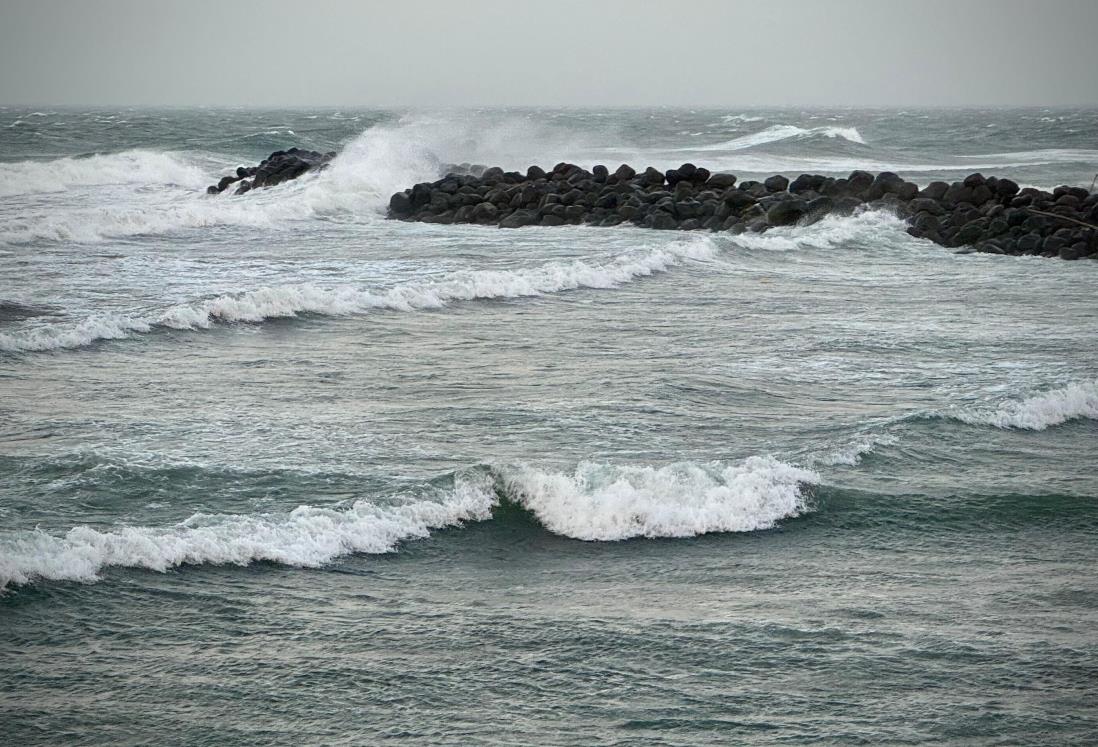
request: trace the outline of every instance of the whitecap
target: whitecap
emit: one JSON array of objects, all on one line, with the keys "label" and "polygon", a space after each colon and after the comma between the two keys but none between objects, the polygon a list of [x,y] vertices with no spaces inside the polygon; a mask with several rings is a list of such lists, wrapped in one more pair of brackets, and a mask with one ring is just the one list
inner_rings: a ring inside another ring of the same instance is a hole
[{"label": "whitecap", "polygon": [[717,151],[740,150],[790,139],[802,139],[814,137],[840,138],[854,143],[865,144],[865,140],[855,127],[824,126],[807,129],[792,125],[774,125],[764,130],[719,143],[706,146],[697,146],[679,149],[683,151]]},{"label": "whitecap", "polygon": [[715,532],[746,532],[772,528],[781,520],[796,516],[807,509],[803,486],[819,482],[818,474],[768,457],[752,457],[737,465],[714,462],[699,464],[686,462],[660,467],[582,463],[571,474],[539,470],[529,467],[505,470],[502,475],[505,494],[532,513],[546,529],[571,538],[592,541],[620,540],[637,537],[686,537]]},{"label": "whitecap", "polygon": [[205,184],[206,178],[202,170],[179,155],[165,152],[141,150],[131,150],[118,153],[76,158],[68,157],[46,161],[23,161],[0,165],[0,197],[64,191],[72,187],[117,184],[175,184],[198,188]]},{"label": "whitecap", "polygon": [[715,257],[718,248],[711,237],[698,235],[666,245],[620,255],[600,264],[582,261],[552,262],[529,268],[513,270],[461,270],[439,280],[403,283],[386,290],[372,290],[350,287],[329,288],[310,285],[293,285],[269,287],[171,307],[159,313],[142,317],[96,316],[73,325],[55,324],[28,331],[0,334],[0,352],[30,352],[80,347],[105,339],[118,339],[160,327],[195,330],[208,328],[217,323],[260,322],[266,319],[292,317],[302,313],[341,316],[378,310],[411,311],[442,308],[453,302],[537,296],[582,288],[609,289],[665,271],[688,260],[706,260]]},{"label": "whitecap", "polygon": [[960,408],[949,411],[946,416],[972,425],[988,425],[1004,429],[1016,429],[1040,431],[1076,419],[1098,419],[1098,379],[1084,382],[1076,382],[1019,400],[1011,400],[992,407],[972,407]]},{"label": "whitecap", "polygon": [[809,510],[804,487],[818,482],[818,474],[768,457],[751,457],[738,464],[684,462],[658,467],[582,463],[570,474],[521,465],[464,470],[453,475],[452,485],[420,494],[395,496],[381,504],[363,499],[346,506],[300,506],[290,512],[251,515],[198,513],[172,526],[75,527],[60,535],[40,530],[0,531],[0,590],[42,579],[94,582],[107,567],[140,568],[162,572],[188,564],[248,565],[262,560],[297,567],[318,567],[351,553],[379,554],[393,552],[404,541],[428,537],[433,530],[488,520],[502,499],[529,510],[549,532],[587,541],[613,541],[639,537],[686,537],[715,532],[747,532],[767,529]]}]

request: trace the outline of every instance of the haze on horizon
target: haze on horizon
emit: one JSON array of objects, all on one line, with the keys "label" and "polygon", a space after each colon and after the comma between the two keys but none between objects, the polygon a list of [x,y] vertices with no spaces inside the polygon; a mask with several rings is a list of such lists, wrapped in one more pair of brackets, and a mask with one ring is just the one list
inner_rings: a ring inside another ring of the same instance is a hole
[{"label": "haze on horizon", "polygon": [[307,4],[278,0],[151,2],[143,0],[0,0],[0,104],[98,105],[387,106],[783,106],[903,106],[1090,105],[1098,103],[1098,1],[1074,0],[1042,5],[1016,0],[924,1],[920,3],[787,0],[783,3],[702,1],[681,5],[644,0],[535,3],[470,0],[460,3],[409,4],[320,0]]}]

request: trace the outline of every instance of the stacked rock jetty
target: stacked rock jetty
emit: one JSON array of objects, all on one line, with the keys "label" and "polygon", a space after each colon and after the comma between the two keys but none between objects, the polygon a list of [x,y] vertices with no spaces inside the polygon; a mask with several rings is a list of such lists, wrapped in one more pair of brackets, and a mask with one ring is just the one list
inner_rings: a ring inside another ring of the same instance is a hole
[{"label": "stacked rock jetty", "polygon": [[954,184],[936,181],[921,187],[890,172],[854,171],[845,179],[805,173],[792,180],[778,174],[763,181],[738,182],[733,174],[715,173],[689,163],[665,172],[651,167],[639,172],[625,164],[612,171],[601,165],[588,171],[574,164],[560,162],[549,171],[533,165],[525,173],[465,164],[450,168],[438,181],[421,183],[390,197],[389,217],[432,223],[470,223],[503,227],[578,225],[614,226],[628,224],[655,229],[761,232],[777,226],[806,225],[830,215],[849,215],[864,209],[889,209],[909,222],[909,234],[967,252],[1098,259],[1098,194],[1079,187],[1061,186],[1051,192],[1021,187],[1010,179],[973,174]]},{"label": "stacked rock jetty", "polygon": [[283,182],[294,179],[310,171],[324,168],[335,156],[336,152],[321,153],[294,147],[287,150],[274,152],[255,167],[237,167],[235,175],[224,176],[218,183],[207,188],[207,194],[219,194],[235,183],[239,183],[233,194],[243,194],[255,188],[274,186]]}]

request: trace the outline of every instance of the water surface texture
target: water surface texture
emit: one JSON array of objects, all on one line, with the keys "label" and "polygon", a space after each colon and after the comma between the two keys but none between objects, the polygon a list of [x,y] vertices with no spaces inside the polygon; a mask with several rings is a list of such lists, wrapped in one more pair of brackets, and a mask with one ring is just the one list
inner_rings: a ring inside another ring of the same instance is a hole
[{"label": "water surface texture", "polygon": [[[921,183],[981,172],[1036,186],[1089,185],[1098,169],[1098,112],[1091,110],[692,110],[432,112],[0,109],[0,724],[10,744],[513,744],[1084,743],[1098,741],[1098,469],[1098,262],[955,254],[906,234],[902,221],[879,211],[752,235],[575,227],[515,229],[385,221],[390,193],[436,176],[441,163],[676,166],[685,161],[750,177],[890,169]],[[223,174],[291,145],[340,153],[328,170],[245,196],[203,194]]]}]

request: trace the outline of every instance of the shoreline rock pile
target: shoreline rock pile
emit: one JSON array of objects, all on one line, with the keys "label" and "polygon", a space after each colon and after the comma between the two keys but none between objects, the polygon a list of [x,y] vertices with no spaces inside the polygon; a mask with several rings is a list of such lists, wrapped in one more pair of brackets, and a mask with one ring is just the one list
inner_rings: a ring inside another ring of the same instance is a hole
[{"label": "shoreline rock pile", "polygon": [[849,215],[864,209],[889,209],[909,222],[908,234],[966,252],[1098,259],[1098,194],[1079,187],[1061,186],[1051,192],[1021,187],[1012,180],[973,174],[958,183],[933,182],[922,188],[890,172],[855,171],[845,178],[803,174],[791,181],[779,174],[762,181],[738,182],[734,174],[716,173],[689,163],[665,172],[650,167],[639,173],[626,164],[611,172],[605,165],[586,170],[571,163],[558,163],[550,172],[533,165],[525,173],[465,164],[448,168],[440,180],[418,184],[390,197],[389,217],[431,223],[470,223],[502,227],[577,225],[612,226],[626,224],[655,229],[761,232],[775,226],[806,225],[832,214]]},{"label": "shoreline rock pile", "polygon": [[237,167],[235,175],[224,176],[218,183],[207,188],[207,194],[220,194],[233,184],[240,182],[233,194],[240,195],[256,188],[273,186],[296,178],[309,171],[325,168],[335,156],[336,152],[321,153],[294,147],[284,151],[276,151],[254,167]]}]

